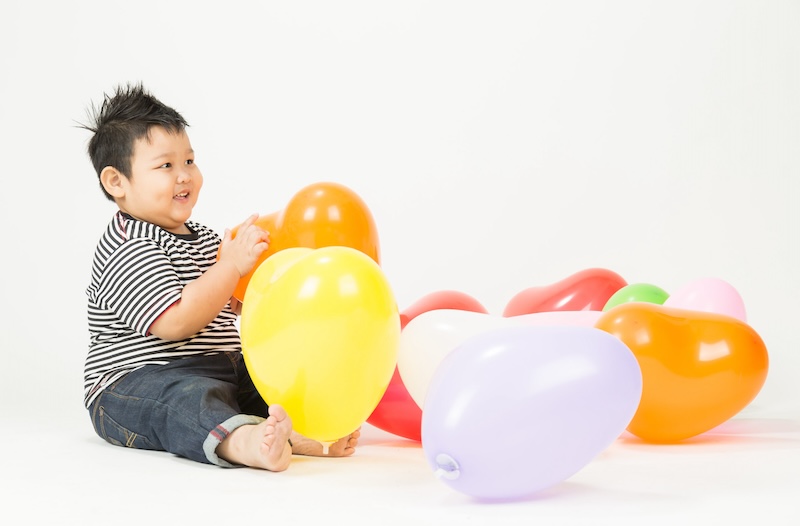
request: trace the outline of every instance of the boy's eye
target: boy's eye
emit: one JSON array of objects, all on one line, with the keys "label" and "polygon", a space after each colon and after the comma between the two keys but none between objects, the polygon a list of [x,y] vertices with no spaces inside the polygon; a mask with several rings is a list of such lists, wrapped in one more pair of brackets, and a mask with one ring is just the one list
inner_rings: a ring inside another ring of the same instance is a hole
[{"label": "boy's eye", "polygon": [[166,163],[162,165],[161,164],[160,168],[170,168],[172,166],[171,163]]},{"label": "boy's eye", "polygon": [[188,165],[194,164],[194,160],[192,159],[188,159],[186,162],[187,166]]}]

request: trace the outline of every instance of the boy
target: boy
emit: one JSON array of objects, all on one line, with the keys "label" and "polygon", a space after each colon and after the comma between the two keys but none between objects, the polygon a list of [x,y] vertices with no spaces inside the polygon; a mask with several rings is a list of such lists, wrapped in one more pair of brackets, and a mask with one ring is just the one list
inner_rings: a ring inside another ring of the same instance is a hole
[{"label": "boy", "polygon": [[[288,413],[280,405],[267,406],[255,388],[243,362],[239,335],[234,323],[242,306],[231,297],[238,280],[249,272],[269,243],[268,233],[255,226],[256,214],[244,221],[234,239],[227,229],[222,239],[207,227],[189,220],[204,181],[186,132],[187,123],[178,112],[160,102],[139,84],[120,87],[91,112],[91,123],[81,126],[93,133],[87,149],[105,196],[119,208],[97,245],[87,290],[90,342],[85,367],[84,402],[98,436],[115,445],[167,451],[197,461],[226,467],[249,466],[278,472],[288,468],[292,454],[323,455],[323,445],[294,433]],[[359,430],[329,446],[326,456],[349,456],[355,451]]]}]

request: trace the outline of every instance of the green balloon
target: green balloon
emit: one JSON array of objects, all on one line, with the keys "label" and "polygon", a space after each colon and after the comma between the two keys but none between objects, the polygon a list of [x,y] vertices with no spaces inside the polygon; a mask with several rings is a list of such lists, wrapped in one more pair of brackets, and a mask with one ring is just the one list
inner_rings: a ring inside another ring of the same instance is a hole
[{"label": "green balloon", "polygon": [[670,295],[667,292],[660,288],[654,285],[646,283],[637,283],[635,284],[630,284],[620,289],[609,298],[602,310],[607,311],[616,306],[624,303],[635,302],[644,302],[662,305]]}]

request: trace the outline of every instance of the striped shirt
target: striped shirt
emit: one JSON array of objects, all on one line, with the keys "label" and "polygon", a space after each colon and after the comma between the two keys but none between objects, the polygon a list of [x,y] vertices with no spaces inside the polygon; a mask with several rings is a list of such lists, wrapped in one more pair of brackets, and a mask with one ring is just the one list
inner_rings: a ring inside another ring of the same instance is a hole
[{"label": "striped shirt", "polygon": [[96,247],[91,270],[91,282],[87,289],[88,307],[89,348],[84,371],[84,402],[87,409],[104,388],[128,373],[148,364],[163,364],[189,356],[241,350],[239,333],[235,325],[236,317],[229,305],[201,331],[184,340],[167,341],[150,334],[150,328],[163,312],[180,300],[183,287],[198,277],[215,263],[220,237],[207,227],[191,221],[186,223],[193,234],[176,235],[150,223],[137,220],[121,212],[117,212]]}]

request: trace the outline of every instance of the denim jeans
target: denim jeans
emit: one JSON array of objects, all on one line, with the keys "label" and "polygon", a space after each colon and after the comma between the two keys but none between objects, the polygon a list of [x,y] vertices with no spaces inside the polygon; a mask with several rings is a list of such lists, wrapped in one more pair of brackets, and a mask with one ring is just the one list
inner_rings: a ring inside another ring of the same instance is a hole
[{"label": "denim jeans", "polygon": [[227,352],[208,356],[187,357],[164,365],[149,365],[133,371],[106,388],[89,407],[92,423],[99,436],[111,444],[139,449],[162,450],[200,462],[229,467],[235,466],[216,456],[215,447],[240,425],[261,423],[268,415],[268,407],[256,389],[248,373],[241,352]]}]

